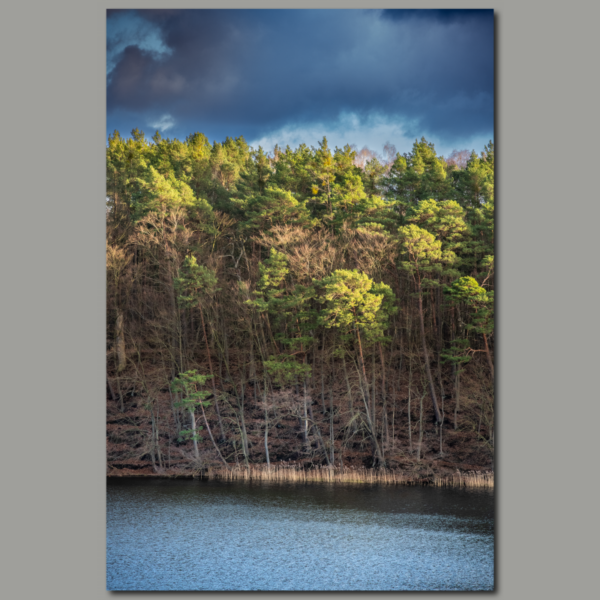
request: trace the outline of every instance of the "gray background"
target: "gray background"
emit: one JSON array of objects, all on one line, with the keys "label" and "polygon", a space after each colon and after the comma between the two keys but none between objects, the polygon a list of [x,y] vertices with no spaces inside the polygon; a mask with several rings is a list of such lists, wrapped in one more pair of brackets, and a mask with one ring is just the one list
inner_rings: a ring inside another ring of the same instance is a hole
[{"label": "gray background", "polygon": [[[0,24],[3,135],[1,144],[2,378],[1,592],[5,598],[106,598],[105,587],[104,157],[105,149],[105,7],[162,7],[159,2],[98,2],[95,7],[76,1],[56,0],[52,3],[30,2],[3,8]],[[598,370],[598,275],[596,234],[599,212],[598,186],[593,184],[598,171],[598,3],[575,1],[379,3],[378,7],[495,8],[497,40],[497,214],[499,269],[498,343],[497,592],[503,598],[590,597],[597,562],[598,484],[594,467],[598,393],[593,377]],[[347,1],[326,6],[357,7],[367,4]],[[257,7],[259,3],[221,3],[217,5]],[[210,6],[179,1],[177,7]],[[295,6],[317,7],[316,1]]]}]

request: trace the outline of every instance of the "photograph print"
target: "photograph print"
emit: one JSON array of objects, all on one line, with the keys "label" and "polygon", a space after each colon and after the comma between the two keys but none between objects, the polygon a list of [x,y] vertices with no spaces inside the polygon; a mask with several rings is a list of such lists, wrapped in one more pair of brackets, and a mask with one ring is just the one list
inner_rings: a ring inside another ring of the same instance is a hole
[{"label": "photograph print", "polygon": [[494,10],[159,10],[107,10],[106,17],[106,437],[107,516],[106,585],[109,591],[493,591],[495,587],[495,465]]}]

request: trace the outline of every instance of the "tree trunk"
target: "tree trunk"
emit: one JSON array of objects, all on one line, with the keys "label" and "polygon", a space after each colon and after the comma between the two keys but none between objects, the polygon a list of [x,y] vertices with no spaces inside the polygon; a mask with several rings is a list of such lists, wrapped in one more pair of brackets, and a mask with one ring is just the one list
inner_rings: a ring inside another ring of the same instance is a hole
[{"label": "tree trunk", "polygon": [[205,346],[209,364],[209,371],[212,377],[211,378],[212,385],[215,402],[214,401],[217,414],[220,434],[220,439],[225,441],[225,436],[222,422],[217,393],[215,379],[212,362],[210,349],[208,341],[202,307],[199,302],[198,308],[200,313],[204,339],[205,341]]},{"label": "tree trunk", "polygon": [[270,457],[268,443],[268,425],[269,427],[268,418],[267,393],[267,382],[265,378],[264,380],[263,400],[265,407],[265,433],[264,438],[266,461],[269,470],[270,468]]},{"label": "tree trunk", "polygon": [[[155,450],[156,456],[158,458],[159,466],[162,471],[163,465],[162,456],[160,448],[159,438],[158,421],[158,412],[155,416],[152,406],[150,411],[151,415],[152,437],[152,446]],[[154,465],[154,470],[157,471],[155,464]],[[155,463],[154,455],[153,457],[153,463]]]},{"label": "tree trunk", "polygon": [[[181,344],[181,336],[179,330],[179,320],[177,308],[177,304],[175,295],[174,276],[169,269],[167,276],[167,283],[169,290],[169,298],[171,306],[172,327],[171,336],[171,343],[172,347],[171,351],[173,364],[172,367],[172,378],[175,378],[178,372],[184,372]],[[177,355],[179,355],[179,361],[176,359]]]},{"label": "tree trunk", "polygon": [[[309,431],[308,423],[308,419],[307,390],[306,379],[304,379],[303,384],[303,392],[304,414],[304,443],[307,449],[309,448],[308,439],[308,429]],[[312,413],[312,406],[311,411]],[[306,362],[306,357],[305,360]]]},{"label": "tree trunk", "polygon": [[106,376],[107,388],[110,393],[113,402],[116,401],[116,397],[112,388],[112,386],[108,377],[108,375]]},{"label": "tree trunk", "polygon": [[408,393],[408,430],[409,446],[409,450],[411,454],[413,453],[412,436],[411,410],[411,403],[412,381],[412,355],[409,359],[409,370]]},{"label": "tree trunk", "polygon": [[427,377],[435,415],[436,423],[441,423],[441,417],[436,397],[432,375],[429,362],[429,358],[426,343],[422,297],[422,292],[420,282],[418,283],[418,300],[420,320],[420,325],[422,342],[422,346]]},{"label": "tree trunk", "polygon": [[331,385],[329,388],[329,409],[330,415],[329,413],[330,429],[330,459],[331,465],[334,465],[335,458],[334,453],[334,439],[333,406],[333,389]]},{"label": "tree trunk", "polygon": [[421,459],[422,446],[423,434],[423,400],[426,394],[421,394],[420,402],[419,423],[419,439],[417,459],[419,462]]},{"label": "tree trunk", "polygon": [[323,410],[323,414],[325,414],[325,400],[324,379],[324,375],[326,363],[325,358],[325,346],[324,335],[322,343],[323,345],[322,351],[321,370],[320,368],[321,374],[321,397]]},{"label": "tree trunk", "polygon": [[203,402],[200,402],[200,405],[203,416],[204,421],[212,443],[220,459],[227,468],[228,466],[220,451],[218,446],[214,438],[204,410]]},{"label": "tree trunk", "polygon": [[377,433],[377,429],[376,406],[376,375],[375,354],[375,349],[373,346],[372,357],[372,376],[371,395],[370,393],[371,401],[371,408],[372,414],[371,418],[373,423],[375,436]]},{"label": "tree trunk", "polygon": [[389,430],[387,410],[387,397],[385,373],[385,364],[382,345],[379,342],[378,345],[381,363],[381,374],[382,380],[381,384],[382,402],[382,432],[381,437],[383,445],[384,434],[386,441],[386,445],[389,446]]},{"label": "tree trunk", "polygon": [[485,346],[486,354],[492,377],[492,380],[494,380],[494,367],[489,348],[488,343],[487,337],[485,333],[483,333],[483,337]]},{"label": "tree trunk", "polygon": [[242,440],[242,445],[246,467],[249,468],[249,449],[246,426],[245,423],[245,411],[244,407],[245,397],[245,365],[242,363],[241,377],[242,377],[240,394],[239,399],[240,421],[240,428]]},{"label": "tree trunk", "polygon": [[312,404],[310,404],[309,409],[311,422],[317,436],[320,445],[323,451],[328,466],[332,466],[331,465],[330,459],[319,428],[314,419],[312,408]]},{"label": "tree trunk", "polygon": [[354,419],[353,408],[353,401],[352,392],[347,371],[345,357],[345,353],[342,357],[342,362],[344,374],[345,379],[346,383],[349,405],[350,418],[352,422],[352,430],[355,434],[356,430],[356,423]]},{"label": "tree trunk", "polygon": [[365,403],[366,414],[373,444],[375,457],[378,462],[379,466],[383,467],[386,465],[377,439],[375,427],[370,415],[369,404],[369,398],[368,383],[364,361],[360,334],[356,325],[355,326],[355,332],[358,340],[359,356],[359,362],[364,378],[364,385],[361,386]]},{"label": "tree trunk", "polygon": [[126,365],[126,357],[124,336],[123,329],[123,321],[124,319],[122,311],[118,311],[115,326],[115,346],[117,358],[117,373],[119,373],[125,369]]},{"label": "tree trunk", "polygon": [[194,449],[194,453],[197,460],[200,456],[198,447],[196,429],[196,423],[194,411],[191,407],[189,411],[192,430],[192,435]]},{"label": "tree trunk", "polygon": [[460,401],[460,370],[459,366],[455,364],[454,366],[455,372],[455,386],[454,390],[455,400],[454,423],[454,429],[457,430],[457,414],[459,409]]}]

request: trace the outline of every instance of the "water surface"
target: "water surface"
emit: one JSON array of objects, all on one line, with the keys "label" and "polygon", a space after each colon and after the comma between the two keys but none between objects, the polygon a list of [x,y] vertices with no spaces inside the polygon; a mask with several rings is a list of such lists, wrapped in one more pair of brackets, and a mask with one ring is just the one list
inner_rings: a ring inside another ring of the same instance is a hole
[{"label": "water surface", "polygon": [[492,590],[494,586],[494,492],[418,487],[329,484],[281,484],[184,480],[109,479],[107,486],[107,590]]}]

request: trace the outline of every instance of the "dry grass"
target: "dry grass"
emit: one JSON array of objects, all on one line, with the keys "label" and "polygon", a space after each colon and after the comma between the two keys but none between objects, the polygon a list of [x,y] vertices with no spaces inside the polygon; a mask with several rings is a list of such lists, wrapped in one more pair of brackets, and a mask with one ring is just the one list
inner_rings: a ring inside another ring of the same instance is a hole
[{"label": "dry grass", "polygon": [[447,476],[433,475],[421,476],[396,470],[343,467],[318,467],[306,469],[294,464],[268,466],[264,465],[251,465],[247,468],[241,466],[228,469],[221,467],[208,469],[206,474],[209,479],[285,482],[361,483],[407,485],[423,485],[439,487],[494,488],[494,472],[470,472],[462,473],[458,472]]}]

